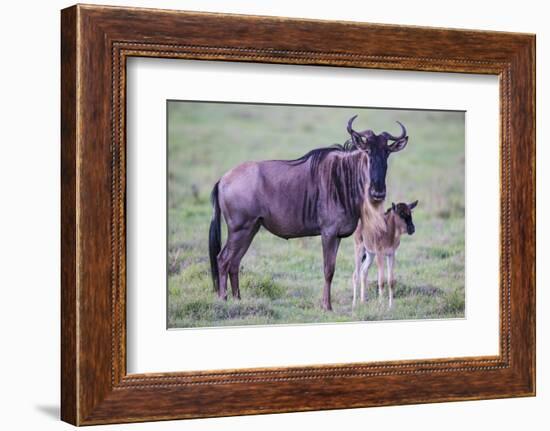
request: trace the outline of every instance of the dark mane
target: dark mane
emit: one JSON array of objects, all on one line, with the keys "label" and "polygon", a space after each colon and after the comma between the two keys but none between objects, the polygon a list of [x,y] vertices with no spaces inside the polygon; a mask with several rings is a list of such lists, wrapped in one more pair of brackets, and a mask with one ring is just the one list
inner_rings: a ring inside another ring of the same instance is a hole
[{"label": "dark mane", "polygon": [[323,160],[331,153],[336,152],[340,152],[351,153],[357,150],[357,147],[349,140],[342,144],[335,144],[331,146],[314,149],[310,151],[301,157],[293,160],[284,161],[294,166],[299,165],[311,160],[310,171],[313,177],[317,171],[318,167]]}]

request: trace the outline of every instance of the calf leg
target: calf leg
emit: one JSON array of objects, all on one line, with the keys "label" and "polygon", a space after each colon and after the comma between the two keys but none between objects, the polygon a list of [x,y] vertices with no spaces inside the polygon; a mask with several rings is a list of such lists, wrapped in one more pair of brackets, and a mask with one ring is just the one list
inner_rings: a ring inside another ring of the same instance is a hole
[{"label": "calf leg", "polygon": [[335,269],[335,265],[337,253],[339,247],[340,239],[335,235],[330,235],[322,234],[322,241],[324,264],[324,269],[325,283],[323,293],[323,301],[322,305],[324,310],[328,311],[332,311],[331,300],[331,285]]},{"label": "calf leg", "polygon": [[361,302],[365,302],[368,298],[367,299],[368,279],[368,272],[371,266],[374,259],[374,254],[366,251],[366,257],[361,267]]},{"label": "calf leg", "polygon": [[393,299],[394,293],[394,284],[395,286],[394,272],[395,256],[396,255],[392,254],[387,256],[388,274],[389,296],[389,308],[393,307],[392,306]]},{"label": "calf leg", "polygon": [[382,253],[377,253],[376,256],[376,261],[378,269],[378,293],[380,297],[381,297],[383,293],[384,283],[384,257]]},{"label": "calf leg", "polygon": [[[352,307],[354,307],[356,303],[357,296],[358,284],[360,282],[361,266],[362,260],[364,253],[364,248],[362,242],[358,242],[356,241],[354,245],[355,259],[355,268],[354,268],[352,284],[353,288],[353,298]],[[361,288],[362,293],[364,288]],[[362,296],[363,299],[363,292]]]}]

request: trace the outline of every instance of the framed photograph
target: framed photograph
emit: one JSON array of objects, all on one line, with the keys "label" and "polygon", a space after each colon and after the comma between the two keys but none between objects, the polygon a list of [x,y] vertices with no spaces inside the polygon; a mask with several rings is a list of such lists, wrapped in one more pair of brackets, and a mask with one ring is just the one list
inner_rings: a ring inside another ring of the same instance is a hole
[{"label": "framed photograph", "polygon": [[535,395],[535,35],[81,5],[61,12],[62,130],[62,350],[61,419],[82,425],[528,396]]}]

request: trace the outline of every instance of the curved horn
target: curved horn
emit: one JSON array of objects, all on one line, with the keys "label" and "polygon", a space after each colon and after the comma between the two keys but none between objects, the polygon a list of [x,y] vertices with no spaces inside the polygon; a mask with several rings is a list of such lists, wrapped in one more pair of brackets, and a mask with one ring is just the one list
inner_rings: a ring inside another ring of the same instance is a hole
[{"label": "curved horn", "polygon": [[363,146],[367,143],[363,141],[363,137],[368,139],[370,137],[374,135],[373,131],[369,129],[359,132],[355,131],[352,126],[353,121],[357,118],[357,114],[348,121],[347,130],[350,135],[351,135],[353,143],[357,145]]},{"label": "curved horn", "polygon": [[405,127],[401,122],[397,121],[396,121],[400,126],[402,130],[402,134],[398,137],[396,137],[387,132],[383,132],[382,134],[388,139],[395,141],[397,141],[404,138],[407,134],[406,128]]},{"label": "curved horn", "polygon": [[357,115],[355,115],[349,119],[347,126],[347,130],[349,134],[353,136],[354,134],[358,134],[354,129],[353,131],[352,125],[353,121],[357,118]]},{"label": "curved horn", "polygon": [[356,117],[357,119],[357,115],[351,117],[347,125],[347,130],[348,132],[351,136],[353,144],[357,146],[362,146],[363,143],[361,135],[356,131],[352,128],[352,124],[355,119]]}]

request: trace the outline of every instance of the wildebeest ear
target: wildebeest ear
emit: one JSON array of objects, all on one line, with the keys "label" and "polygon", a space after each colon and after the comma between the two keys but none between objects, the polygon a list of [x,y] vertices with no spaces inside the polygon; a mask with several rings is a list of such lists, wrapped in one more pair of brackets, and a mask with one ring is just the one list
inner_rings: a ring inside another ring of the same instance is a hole
[{"label": "wildebeest ear", "polygon": [[408,205],[408,206],[410,210],[414,209],[417,205],[418,204],[418,200],[417,200],[413,202]]},{"label": "wildebeest ear", "polygon": [[390,145],[388,147],[390,152],[397,152],[403,150],[406,146],[408,142],[408,136],[405,136],[405,137],[396,141]]},{"label": "wildebeest ear", "polygon": [[367,138],[363,137],[357,133],[353,134],[352,135],[352,140],[355,146],[360,149],[365,150],[368,148],[368,142]]},{"label": "wildebeest ear", "polygon": [[395,203],[392,202],[392,210],[395,211],[396,210],[396,206]]},{"label": "wildebeest ear", "polygon": [[352,126],[353,122],[357,116],[357,114],[349,119],[347,126],[347,130],[351,137],[354,146],[362,150],[366,150],[368,147],[368,140],[369,134],[371,135],[374,133],[370,130],[366,130],[360,133],[354,130]]}]

